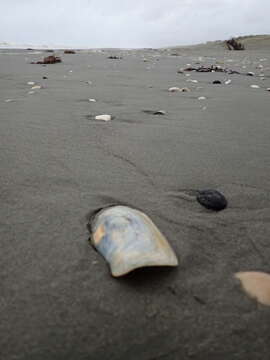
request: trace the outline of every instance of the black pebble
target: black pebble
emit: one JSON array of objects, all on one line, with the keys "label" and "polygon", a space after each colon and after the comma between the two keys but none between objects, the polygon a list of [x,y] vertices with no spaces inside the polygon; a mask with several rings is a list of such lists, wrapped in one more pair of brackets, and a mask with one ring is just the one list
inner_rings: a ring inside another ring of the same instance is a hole
[{"label": "black pebble", "polygon": [[215,80],[214,79],[213,84],[221,84],[221,81],[219,80]]},{"label": "black pebble", "polygon": [[213,210],[218,211],[222,210],[226,208],[228,203],[224,195],[219,192],[215,190],[200,190],[197,195],[196,198],[199,203],[206,208],[209,209]]},{"label": "black pebble", "polygon": [[43,76],[43,79],[47,79],[47,77],[45,76]]}]

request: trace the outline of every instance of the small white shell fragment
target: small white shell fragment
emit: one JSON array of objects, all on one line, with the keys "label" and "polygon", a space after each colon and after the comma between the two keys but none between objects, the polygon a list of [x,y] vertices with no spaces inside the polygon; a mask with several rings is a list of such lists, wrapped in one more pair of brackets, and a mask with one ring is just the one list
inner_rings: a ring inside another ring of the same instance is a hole
[{"label": "small white shell fragment", "polygon": [[35,93],[35,91],[29,91],[28,94],[31,95]]},{"label": "small white shell fragment", "polygon": [[228,85],[233,81],[229,79],[225,81],[225,84]]},{"label": "small white shell fragment", "polygon": [[178,92],[182,90],[178,87],[172,87],[167,90],[170,92]]},{"label": "small white shell fragment", "polygon": [[31,88],[32,89],[41,89],[41,86],[40,85],[36,85]]},{"label": "small white shell fragment", "polygon": [[266,273],[253,271],[249,271],[251,272],[239,272],[235,274],[235,277],[241,281],[241,284],[245,292],[252,298],[256,299],[261,304],[270,306],[270,275]]},{"label": "small white shell fragment", "polygon": [[185,81],[188,81],[186,82],[198,83],[198,80],[189,79]]},{"label": "small white shell fragment", "polygon": [[166,115],[166,112],[163,110],[158,110],[154,112],[153,115]]},{"label": "small white shell fragment", "polygon": [[112,116],[107,114],[102,114],[104,115],[99,115],[95,116],[95,120],[99,120],[104,121],[106,122],[111,120],[112,118]]},{"label": "small white shell fragment", "polygon": [[258,85],[252,85],[249,87],[256,89],[260,88],[260,86]]},{"label": "small white shell fragment", "polygon": [[206,97],[202,96],[197,99],[199,100],[206,100]]},{"label": "small white shell fragment", "polygon": [[69,73],[72,73],[73,71],[74,70],[69,70]]},{"label": "small white shell fragment", "polygon": [[6,99],[5,102],[8,103],[16,101],[13,99]]},{"label": "small white shell fragment", "polygon": [[138,268],[153,266],[170,266],[174,267],[178,265],[178,261],[176,255],[164,236],[147,215],[138,210],[125,206],[118,205],[106,208],[97,213],[91,221],[91,240],[92,244],[105,259],[109,263],[112,275],[116,277],[122,276]]},{"label": "small white shell fragment", "polygon": [[191,75],[187,73],[187,74],[184,75],[187,77],[189,77]]},{"label": "small white shell fragment", "polygon": [[27,82],[27,85],[32,85],[32,86],[36,84],[34,83],[36,82],[31,81]]},{"label": "small white shell fragment", "polygon": [[189,88],[185,87],[183,88],[181,88],[180,91],[183,92],[190,92],[191,90]]},{"label": "small white shell fragment", "polygon": [[87,99],[90,101],[88,102],[96,102],[96,99],[92,98]]}]

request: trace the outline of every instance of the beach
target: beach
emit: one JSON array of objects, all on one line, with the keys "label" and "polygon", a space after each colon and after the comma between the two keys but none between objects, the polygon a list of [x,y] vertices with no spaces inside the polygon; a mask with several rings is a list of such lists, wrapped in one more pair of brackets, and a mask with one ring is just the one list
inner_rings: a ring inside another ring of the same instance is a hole
[{"label": "beach", "polygon": [[[205,45],[171,49],[105,50],[76,50],[76,54],[64,54],[62,49],[54,52],[61,57],[62,63],[46,65],[30,64],[51,55],[44,50],[0,49],[0,162],[1,166],[0,317],[0,359],[130,360],[223,359],[268,360],[270,349],[270,309],[245,295],[234,273],[241,271],[269,271],[270,245],[270,121],[269,117],[270,85],[270,51],[268,46],[242,51],[229,51],[220,46]],[[141,210],[149,216],[169,241],[179,260],[179,266],[173,269],[157,268],[142,269],[118,279],[113,278],[104,259],[90,244],[87,224],[91,213],[110,204],[125,204]],[[205,209],[189,194],[198,189],[216,189],[226,196],[229,206],[219,213]],[[240,73],[184,71],[186,68],[212,65]],[[112,121],[95,120],[95,115],[112,114]],[[189,88],[186,92],[169,92],[170,87]],[[154,115],[150,112],[164,111],[164,115]],[[120,59],[108,59],[115,55]]]}]

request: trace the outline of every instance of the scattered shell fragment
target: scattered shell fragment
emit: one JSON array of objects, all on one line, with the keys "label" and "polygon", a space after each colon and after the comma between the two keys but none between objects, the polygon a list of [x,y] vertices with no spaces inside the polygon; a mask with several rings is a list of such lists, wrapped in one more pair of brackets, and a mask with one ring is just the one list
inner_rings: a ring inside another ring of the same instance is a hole
[{"label": "scattered shell fragment", "polygon": [[181,87],[180,92],[190,92],[191,90],[189,88],[185,87],[183,88],[182,89]]},{"label": "scattered shell fragment", "polygon": [[31,95],[35,93],[35,91],[29,91],[28,94]]},{"label": "scattered shell fragment", "polygon": [[206,97],[202,96],[197,99],[201,101],[202,100],[206,100]]},{"label": "scattered shell fragment", "polygon": [[91,219],[89,224],[91,229],[91,244],[100,252],[110,265],[111,272],[114,277],[118,277],[126,274],[138,268],[154,266],[178,266],[178,261],[174,252],[165,238],[147,215],[138,210],[126,206],[119,205],[106,208],[100,211]]},{"label": "scattered shell fragment", "polygon": [[252,271],[250,272],[239,272],[235,274],[235,277],[239,279],[244,290],[250,297],[255,299],[261,304],[270,306],[270,274],[265,273],[261,272]]},{"label": "scattered shell fragment", "polygon": [[8,103],[16,101],[13,99],[6,99],[5,102]]},{"label": "scattered shell fragment", "polygon": [[233,81],[229,79],[225,81],[225,84],[228,85]]},{"label": "scattered shell fragment", "polygon": [[90,101],[88,102],[96,102],[96,99],[92,98],[87,99]]},{"label": "scattered shell fragment", "polygon": [[102,114],[104,115],[99,115],[95,116],[95,120],[99,120],[107,122],[108,121],[112,120],[112,116],[107,114]]},{"label": "scattered shell fragment", "polygon": [[154,115],[166,115],[166,112],[162,110],[143,110],[144,113]]},{"label": "scattered shell fragment", "polygon": [[260,88],[260,86],[258,85],[250,85],[250,87],[256,89]]},{"label": "scattered shell fragment", "polygon": [[34,83],[36,82],[31,81],[27,82],[27,85],[32,85],[32,86],[36,84]]},{"label": "scattered shell fragment", "polygon": [[198,190],[198,192],[196,198],[199,203],[206,208],[211,210],[220,211],[226,208],[228,204],[228,203],[224,195],[219,192],[220,191],[208,189],[206,190]]},{"label": "scattered shell fragment", "polygon": [[172,87],[167,90],[170,92],[178,92],[182,90],[178,87]]},{"label": "scattered shell fragment", "polygon": [[36,85],[31,88],[32,90],[37,89],[41,89],[41,86],[40,85]]}]

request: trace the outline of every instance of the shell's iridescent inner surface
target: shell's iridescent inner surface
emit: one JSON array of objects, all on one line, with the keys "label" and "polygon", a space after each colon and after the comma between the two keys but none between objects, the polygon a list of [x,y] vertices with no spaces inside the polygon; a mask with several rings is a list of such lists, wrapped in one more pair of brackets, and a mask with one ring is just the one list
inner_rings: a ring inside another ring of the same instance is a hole
[{"label": "shell's iridescent inner surface", "polygon": [[178,262],[176,256],[165,238],[153,223],[146,215],[139,211],[125,206],[114,206],[106,209],[97,214],[93,221],[92,228],[93,233],[92,238],[92,243],[108,262],[110,265],[113,276],[121,276],[137,268],[147,266],[177,266]]}]

